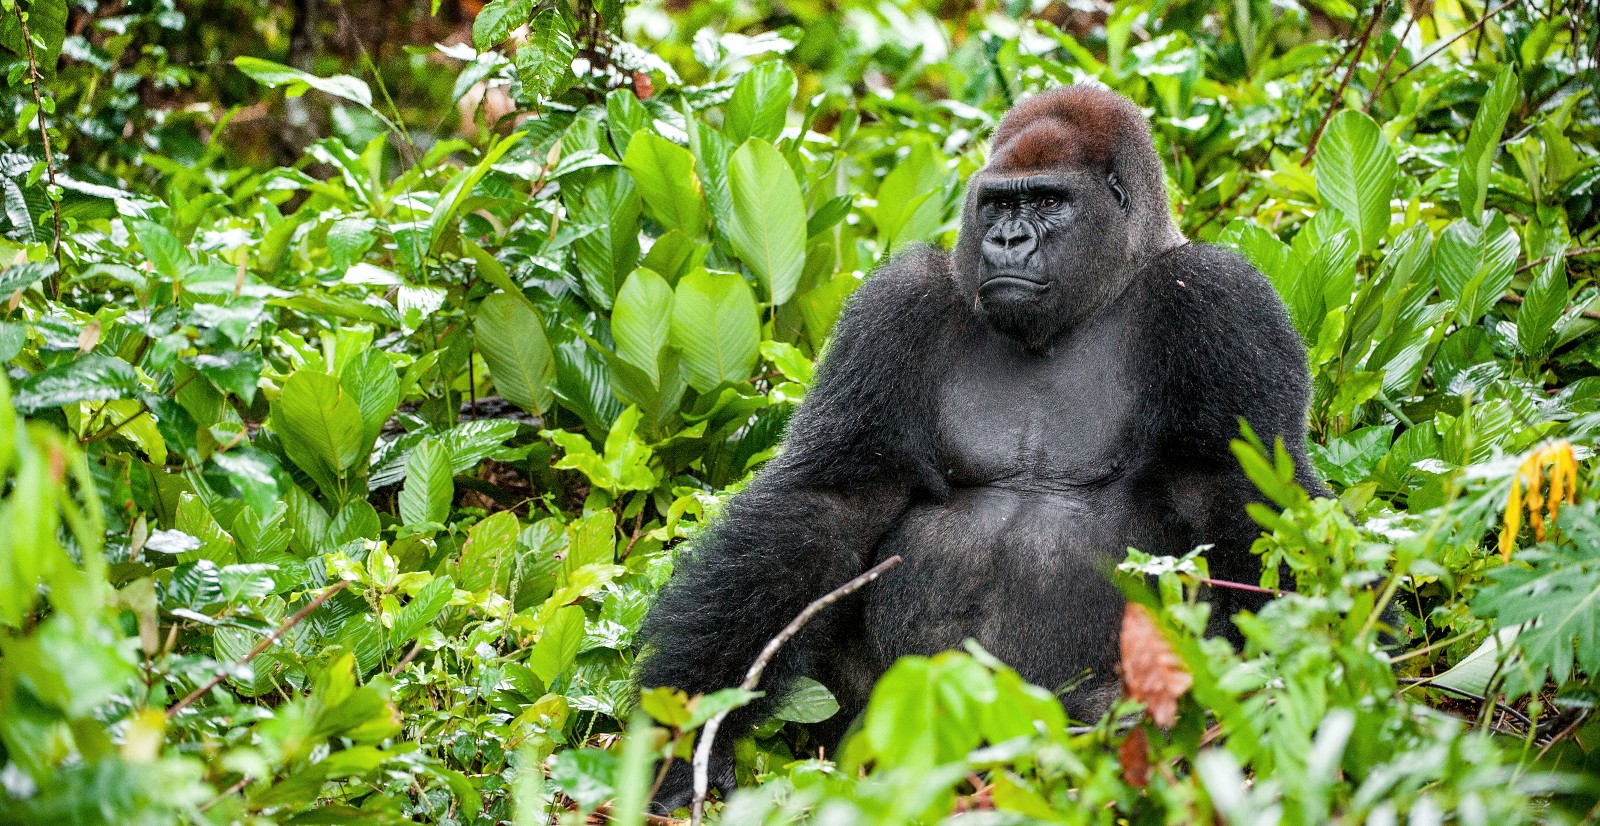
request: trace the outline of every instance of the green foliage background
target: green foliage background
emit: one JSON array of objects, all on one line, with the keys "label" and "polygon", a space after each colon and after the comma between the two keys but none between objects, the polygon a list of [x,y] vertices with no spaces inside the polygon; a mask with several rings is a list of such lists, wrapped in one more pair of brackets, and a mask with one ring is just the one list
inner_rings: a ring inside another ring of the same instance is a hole
[{"label": "green foliage background", "polygon": [[[746,698],[633,691],[634,632],[679,549],[775,447],[844,302],[872,267],[909,243],[953,241],[963,179],[983,164],[987,136],[1011,101],[1065,82],[1106,84],[1147,110],[1185,233],[1240,249],[1279,288],[1312,355],[1314,459],[1341,499],[1309,501],[1270,446],[1239,442],[1240,461],[1284,513],[1261,511],[1263,557],[1289,563],[1299,590],[1240,620],[1247,646],[1205,639],[1204,549],[1177,560],[1129,551],[1124,585],[1156,618],[1194,682],[1171,732],[1108,718],[1070,726],[1056,700],[977,649],[897,664],[842,753],[812,760],[798,728],[837,709],[820,685],[805,686],[738,751],[746,790],[711,814],[725,823],[1073,823],[1586,822],[1599,810],[1600,535],[1590,446],[1600,426],[1600,299],[1593,268],[1600,242],[1600,90],[1592,5],[1579,1],[1353,6],[1341,0],[1127,3],[647,3],[504,0],[421,10],[409,3],[0,0],[1,101],[11,116],[0,136],[0,355],[0,782],[2,823],[641,823],[655,756],[687,753],[701,723]],[[1533,467],[1577,497],[1550,525],[1525,517],[1496,545],[1518,473],[1540,499]]]}]

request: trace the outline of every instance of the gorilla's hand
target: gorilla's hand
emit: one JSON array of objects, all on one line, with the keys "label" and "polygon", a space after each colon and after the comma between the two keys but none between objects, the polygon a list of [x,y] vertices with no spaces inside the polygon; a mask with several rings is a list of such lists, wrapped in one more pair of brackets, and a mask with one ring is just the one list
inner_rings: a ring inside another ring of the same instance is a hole
[{"label": "gorilla's hand", "polygon": [[[673,759],[661,784],[650,804],[649,811],[654,814],[669,816],[677,809],[690,807],[694,795],[692,763],[683,760]],[[709,788],[716,791],[725,799],[735,787],[735,777],[732,758],[713,755],[709,768]]]}]

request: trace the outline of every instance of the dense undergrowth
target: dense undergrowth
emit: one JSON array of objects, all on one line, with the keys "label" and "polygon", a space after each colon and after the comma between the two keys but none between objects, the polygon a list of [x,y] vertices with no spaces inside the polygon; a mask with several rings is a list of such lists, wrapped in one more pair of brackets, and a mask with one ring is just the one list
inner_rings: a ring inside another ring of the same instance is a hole
[{"label": "dense undergrowth", "polygon": [[[1203,550],[1179,560],[1129,553],[1127,582],[1192,680],[1169,731],[1119,715],[1070,727],[1057,702],[978,650],[903,661],[882,681],[857,736],[830,761],[811,759],[795,726],[835,710],[819,685],[794,698],[738,752],[748,790],[711,814],[723,822],[1230,823],[1585,822],[1600,808],[1600,525],[1590,446],[1599,427],[1600,106],[1592,9],[1581,2],[1349,6],[1344,0],[1050,4],[793,3],[632,5],[494,0],[476,14],[470,44],[287,56],[280,9],[264,4],[5,0],[0,29],[10,121],[2,145],[0,476],[0,821],[22,823],[640,822],[656,755],[688,752],[696,728],[737,696],[633,695],[634,632],[681,544],[774,449],[843,303],[873,266],[910,242],[952,240],[962,180],[983,162],[986,136],[1011,101],[1063,82],[1104,83],[1147,109],[1186,233],[1240,249],[1278,286],[1312,355],[1314,458],[1341,500],[1307,500],[1267,449],[1240,442],[1240,459],[1285,513],[1262,512],[1262,555],[1289,563],[1299,590],[1239,620],[1246,648],[1204,637]],[[314,133],[277,167],[259,132]],[[207,22],[255,15],[232,36]]]}]

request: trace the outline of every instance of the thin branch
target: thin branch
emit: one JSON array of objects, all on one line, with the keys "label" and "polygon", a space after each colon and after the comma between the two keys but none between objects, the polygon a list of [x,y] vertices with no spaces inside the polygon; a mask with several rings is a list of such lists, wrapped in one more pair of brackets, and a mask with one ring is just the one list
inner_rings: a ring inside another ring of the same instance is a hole
[{"label": "thin branch", "polygon": [[1486,706],[1490,706],[1502,715],[1512,717],[1528,728],[1534,728],[1534,723],[1527,716],[1497,699],[1492,699],[1470,692],[1441,684],[1430,682],[1433,678],[1402,678],[1398,682],[1405,685],[1416,685],[1441,691],[1475,701]]},{"label": "thin branch", "polygon": [[[1519,305],[1524,304],[1524,297],[1513,293],[1507,293],[1500,296],[1498,300],[1501,302]],[[1600,312],[1589,310],[1584,310],[1579,313],[1582,317],[1594,320],[1600,320]]]},{"label": "thin branch", "polygon": [[1201,584],[1228,589],[1278,596],[1282,592],[1255,585],[1251,585],[1244,583],[1200,577],[1193,577],[1194,581]]},{"label": "thin branch", "polygon": [[340,591],[349,585],[349,580],[341,580],[326,589],[308,604],[299,610],[265,638],[243,657],[229,668],[221,670],[210,680],[166,710],[165,716],[169,719],[223,681],[228,674],[247,664],[277,641],[282,635],[305,619],[308,615]]},{"label": "thin branch", "polygon": [[37,119],[45,157],[46,171],[51,190],[47,195],[52,205],[54,230],[52,244],[52,255],[56,258],[57,270],[52,283],[59,299],[59,282],[62,272],[60,244],[62,234],[59,198],[59,187],[57,183],[53,153],[47,127],[40,89],[41,82],[32,37],[20,2],[15,4],[14,9],[20,28],[23,40],[26,45],[32,92],[37,112]]},{"label": "thin branch", "polygon": [[1386,0],[1378,0],[1374,7],[1371,17],[1361,35],[1350,63],[1338,88],[1333,95],[1313,136],[1307,147],[1306,154],[1300,165],[1304,167],[1310,164],[1326,127],[1339,106],[1343,95],[1360,64],[1361,57],[1372,34],[1383,15]]},{"label": "thin branch", "polygon": [[[750,667],[739,687],[746,691],[755,691],[764,670],[781,648],[820,612],[868,584],[903,561],[902,556],[894,555],[810,603],[774,637],[769,640]],[[709,784],[709,766],[712,747],[719,727],[730,711],[723,711],[711,717],[703,726],[693,760],[694,794],[691,811],[691,824],[700,826]]]},{"label": "thin branch", "polygon": [[1404,47],[1404,42],[1414,25],[1416,20],[1414,16],[1407,14],[1407,22],[1393,49],[1380,70],[1367,100],[1362,110],[1369,113],[1378,96],[1388,87],[1387,76],[1398,54]]},{"label": "thin branch", "polygon": [[1517,0],[1506,0],[1503,3],[1488,11],[1480,18],[1470,26],[1457,33],[1422,57],[1394,78],[1397,81],[1422,65],[1458,40],[1479,28],[1492,17],[1519,1]]},{"label": "thin branch", "polygon": [[240,792],[249,785],[253,778],[247,774],[238,781],[215,798],[203,804],[199,807],[199,811],[205,812],[224,800]]},{"label": "thin branch", "polygon": [[[1590,255],[1600,253],[1600,246],[1595,247],[1582,248],[1564,251],[1562,254],[1568,258]],[[1516,273],[1520,274],[1549,261],[1555,256],[1547,255],[1519,267]]]},{"label": "thin branch", "polygon": [[1545,756],[1556,744],[1576,731],[1589,717],[1588,711],[1584,711],[1576,715],[1572,721],[1560,731],[1553,735],[1550,739],[1539,751],[1537,758],[1542,760]]},{"label": "thin branch", "polygon": [[390,677],[397,677],[415,658],[420,652],[423,645],[419,639],[393,668],[389,673]]}]

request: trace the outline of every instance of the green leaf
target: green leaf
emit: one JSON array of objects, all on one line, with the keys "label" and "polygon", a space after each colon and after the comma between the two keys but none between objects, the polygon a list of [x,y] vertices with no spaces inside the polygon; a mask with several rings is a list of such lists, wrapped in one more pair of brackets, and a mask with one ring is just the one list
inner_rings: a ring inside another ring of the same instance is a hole
[{"label": "green leaf", "polygon": [[72,361],[52,367],[18,382],[12,401],[17,413],[28,415],[43,409],[82,402],[127,398],[136,395],[140,388],[134,368],[122,359],[93,354],[87,354]]},{"label": "green leaf", "polygon": [[731,219],[726,229],[728,239],[737,255],[756,275],[773,305],[781,305],[790,299],[799,283],[805,256],[805,212],[800,189],[787,162],[771,144],[756,137],[744,142],[734,153],[729,170],[732,201]]},{"label": "green leaf", "polygon": [[528,37],[518,48],[513,58],[518,76],[523,86],[523,98],[533,99],[551,96],[563,90],[572,79],[571,65],[576,53],[573,36],[576,27],[563,4],[544,8],[533,20]]},{"label": "green leaf", "polygon": [[618,357],[647,373],[653,383],[660,383],[659,363],[662,350],[669,344],[674,296],[672,287],[659,275],[648,269],[638,269],[626,280],[618,294],[611,318],[611,327]]},{"label": "green leaf", "polygon": [[594,229],[575,241],[573,247],[583,287],[588,296],[603,309],[610,309],[621,280],[636,267],[639,254],[640,195],[631,178],[619,168],[597,169],[594,176],[575,199],[567,203],[573,223]]},{"label": "green leaf", "polygon": [[1463,215],[1474,225],[1482,225],[1489,177],[1510,111],[1517,98],[1518,82],[1513,64],[1507,64],[1492,82],[1475,115],[1466,146],[1461,155],[1458,177],[1458,194]]},{"label": "green leaf", "polygon": [[1489,310],[1509,286],[1514,275],[1520,244],[1516,233],[1499,213],[1495,213],[1486,224],[1476,225],[1464,219],[1455,220],[1441,234],[1435,249],[1435,266],[1440,294],[1456,302],[1458,322],[1469,324],[1475,322]]},{"label": "green leaf", "polygon": [[1365,114],[1351,109],[1339,113],[1330,121],[1317,152],[1315,168],[1318,192],[1324,204],[1344,215],[1355,228],[1363,251],[1371,252],[1385,235],[1391,223],[1390,201],[1394,193],[1398,164],[1393,152],[1375,122]]},{"label": "green leaf", "polygon": [[749,285],[737,275],[697,269],[684,276],[675,291],[670,340],[681,352],[689,384],[701,393],[723,383],[748,379],[758,358],[760,337],[759,310]]},{"label": "green leaf", "polygon": [[579,606],[569,605],[556,610],[544,628],[541,636],[528,656],[527,665],[546,685],[550,684],[574,662],[582,642],[585,620],[583,609]]},{"label": "green leaf", "polygon": [[943,223],[944,194],[950,183],[951,175],[944,159],[928,140],[913,143],[906,158],[898,163],[883,180],[879,188],[874,216],[879,232],[879,240],[886,251],[897,251],[907,244],[930,240]]},{"label": "green leaf", "polygon": [[534,7],[534,0],[493,0],[481,8],[473,21],[472,29],[473,45],[479,51],[487,51],[504,42],[510,35],[512,31],[528,22]]},{"label": "green leaf", "polygon": [[829,718],[838,712],[840,707],[835,697],[825,686],[813,679],[801,677],[794,681],[791,689],[783,696],[779,705],[772,713],[773,718],[787,721],[808,724],[820,722]]},{"label": "green leaf", "polygon": [[548,409],[554,401],[551,385],[555,378],[555,367],[543,320],[522,296],[505,293],[497,293],[482,300],[475,325],[476,343],[488,366],[496,387],[503,397],[524,410],[537,415]]},{"label": "green leaf", "polygon": [[1518,344],[1524,354],[1537,358],[1546,354],[1546,345],[1569,300],[1569,287],[1566,271],[1565,252],[1555,255],[1537,268],[1532,282],[1525,293],[1523,302],[1516,319]]},{"label": "green leaf", "polygon": [[406,464],[406,479],[398,498],[399,515],[405,525],[446,524],[454,492],[449,451],[435,439],[425,439],[410,451]]},{"label": "green leaf", "polygon": [[[32,55],[43,75],[53,75],[65,39],[68,12],[66,0],[31,0],[26,6],[28,28],[34,42]],[[30,54],[16,11],[10,9],[9,5],[0,14],[0,45],[23,61],[28,61]],[[17,5],[22,5],[21,0],[17,0]]]},{"label": "green leaf", "polygon": [[282,437],[282,443],[291,460],[326,485],[352,467],[362,458],[363,424],[360,408],[333,377],[315,370],[303,369],[290,376],[284,383],[280,396],[272,405],[272,424]]},{"label": "green leaf", "polygon": [[797,78],[782,60],[770,60],[755,65],[741,77],[726,105],[723,130],[730,141],[738,145],[751,137],[774,143],[779,138],[785,125],[787,113],[798,88]]},{"label": "green leaf", "polygon": [[400,380],[392,363],[378,350],[366,349],[349,359],[341,372],[340,383],[345,392],[356,401],[363,421],[363,447],[369,449],[399,405],[401,389]]},{"label": "green leaf", "polygon": [[509,579],[512,562],[520,547],[518,540],[520,528],[515,514],[509,511],[499,511],[472,526],[461,551],[456,580],[461,589],[475,592],[492,587],[498,592],[503,589]]},{"label": "green leaf", "polygon": [[652,133],[639,132],[632,137],[622,163],[636,184],[650,217],[667,229],[677,229],[691,237],[702,235],[706,228],[707,213],[699,180],[696,176],[694,157],[688,150]]},{"label": "green leaf", "polygon": [[339,98],[354,102],[372,111],[372,93],[367,84],[358,78],[348,75],[336,75],[324,78],[278,63],[255,57],[242,56],[234,59],[234,65],[248,76],[269,88],[286,87],[286,94],[290,97],[299,96],[309,89],[314,89]]},{"label": "green leaf", "polygon": [[415,639],[425,627],[434,621],[448,604],[454,593],[454,584],[450,576],[439,576],[417,591],[395,616],[391,631],[391,645],[396,647],[404,645]]}]

